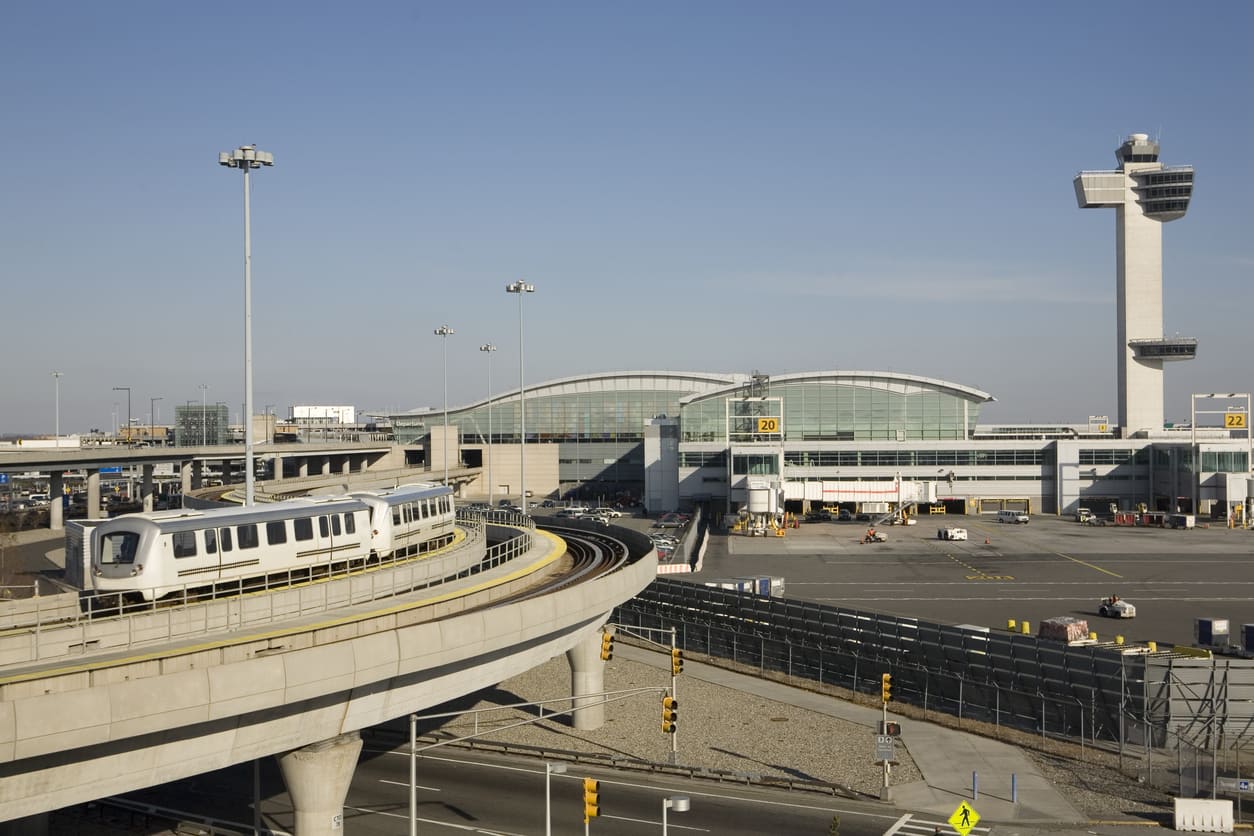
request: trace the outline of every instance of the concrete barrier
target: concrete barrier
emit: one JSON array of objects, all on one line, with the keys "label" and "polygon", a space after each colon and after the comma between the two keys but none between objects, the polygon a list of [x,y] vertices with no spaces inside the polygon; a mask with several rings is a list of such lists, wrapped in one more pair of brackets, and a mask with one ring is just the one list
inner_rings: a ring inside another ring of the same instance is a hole
[{"label": "concrete barrier", "polygon": [[1212,832],[1231,833],[1234,829],[1233,802],[1228,800],[1194,799],[1174,798],[1174,829],[1183,832]]}]

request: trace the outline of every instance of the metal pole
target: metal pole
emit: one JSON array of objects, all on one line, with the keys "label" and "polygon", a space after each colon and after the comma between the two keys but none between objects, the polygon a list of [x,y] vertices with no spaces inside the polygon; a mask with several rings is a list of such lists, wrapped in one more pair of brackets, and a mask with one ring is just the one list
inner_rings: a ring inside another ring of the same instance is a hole
[{"label": "metal pole", "polygon": [[487,456],[488,488],[487,492],[489,504],[491,503],[494,485],[492,473],[492,437],[493,433],[492,420],[492,391],[491,362],[492,352],[496,351],[496,346],[490,343],[481,346],[480,350],[487,355],[487,366],[488,400],[487,404],[488,422]]},{"label": "metal pole", "polygon": [[244,197],[244,236],[245,298],[244,348],[245,358],[245,485],[246,489],[245,506],[254,505],[254,464],[253,457],[254,435],[251,417],[253,405],[252,328],[251,292],[251,254],[249,164],[245,162],[241,167],[243,171]]},{"label": "metal pole", "polygon": [[[672,699],[678,702],[677,691],[677,685],[678,677],[674,670],[675,651],[677,648],[677,640],[676,629],[673,625],[670,629],[671,635],[671,657],[672,661],[671,692]],[[678,765],[677,728],[677,723],[671,734],[671,746],[670,761],[672,765]]]},{"label": "metal pole", "polygon": [[447,325],[443,325],[439,328],[434,330],[434,334],[443,338],[443,359],[444,413],[444,423],[442,435],[442,452],[444,476],[444,484],[448,484],[447,435],[449,427],[448,422],[447,357],[447,337],[456,332]]},{"label": "metal pole", "polygon": [[520,383],[519,406],[520,428],[520,486],[521,500],[520,504],[525,514],[528,510],[527,505],[525,470],[525,445],[526,441],[525,422],[525,397],[523,319],[523,291],[519,290],[518,294],[519,302],[519,377]]},{"label": "metal pole", "polygon": [[60,444],[59,417],[59,383],[60,379],[64,374],[59,371],[53,371],[52,376],[54,377],[55,385],[55,445],[59,450]]}]

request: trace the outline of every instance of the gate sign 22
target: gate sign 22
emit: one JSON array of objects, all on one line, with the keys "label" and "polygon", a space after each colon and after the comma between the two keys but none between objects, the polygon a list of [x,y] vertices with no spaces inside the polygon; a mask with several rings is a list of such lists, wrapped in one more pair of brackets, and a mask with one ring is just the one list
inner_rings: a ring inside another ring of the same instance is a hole
[{"label": "gate sign 22", "polygon": [[1232,429],[1245,429],[1247,425],[1246,418],[1246,413],[1242,412],[1230,412],[1225,414],[1225,428]]}]

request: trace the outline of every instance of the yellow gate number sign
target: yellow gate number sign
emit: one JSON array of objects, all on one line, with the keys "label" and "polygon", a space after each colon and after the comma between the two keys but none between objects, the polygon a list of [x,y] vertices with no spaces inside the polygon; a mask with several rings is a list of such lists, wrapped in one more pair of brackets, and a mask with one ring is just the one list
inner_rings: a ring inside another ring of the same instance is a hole
[{"label": "yellow gate number sign", "polygon": [[979,813],[964,800],[949,818],[948,822],[960,836],[968,836],[969,832],[973,829],[980,819]]},{"label": "yellow gate number sign", "polygon": [[1232,429],[1245,429],[1247,425],[1246,420],[1246,413],[1242,412],[1234,412],[1232,413],[1225,413],[1225,428]]},{"label": "yellow gate number sign", "polygon": [[759,417],[757,420],[757,434],[765,434],[780,433],[779,418],[773,418]]}]

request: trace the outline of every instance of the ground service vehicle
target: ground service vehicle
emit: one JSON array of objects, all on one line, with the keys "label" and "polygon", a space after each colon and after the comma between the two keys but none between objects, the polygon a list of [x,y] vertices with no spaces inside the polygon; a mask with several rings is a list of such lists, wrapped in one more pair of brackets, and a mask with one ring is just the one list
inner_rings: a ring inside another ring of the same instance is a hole
[{"label": "ground service vehicle", "polygon": [[997,519],[999,523],[1024,524],[1028,524],[1030,517],[1025,511],[1002,510],[997,512]]},{"label": "ground service vehicle", "polygon": [[1132,604],[1119,598],[1118,596],[1113,596],[1101,599],[1098,608],[1098,614],[1103,617],[1126,618],[1132,618],[1136,616],[1136,607]]},{"label": "ground service vehicle", "polygon": [[313,577],[376,561],[417,555],[449,543],[454,537],[454,509],[451,489],[443,485],[413,484],[390,490],[324,497],[307,497],[262,505],[206,510],[181,510],[124,515],[98,525],[91,534],[91,578],[96,591],[132,593],[148,601],[181,590],[280,574]]},{"label": "ground service vehicle", "polygon": [[955,541],[960,540],[964,541],[968,539],[968,534],[965,528],[950,527],[946,528],[938,529],[937,537],[941,540],[950,540]]}]

